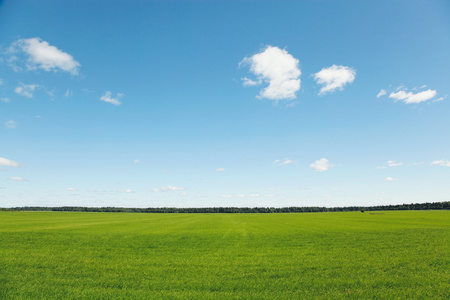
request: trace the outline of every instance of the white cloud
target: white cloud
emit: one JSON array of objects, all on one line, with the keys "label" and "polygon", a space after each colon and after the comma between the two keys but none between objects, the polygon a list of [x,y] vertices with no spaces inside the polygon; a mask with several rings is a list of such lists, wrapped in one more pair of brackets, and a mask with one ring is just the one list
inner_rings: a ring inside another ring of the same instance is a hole
[{"label": "white cloud", "polygon": [[114,98],[112,97],[112,93],[109,91],[107,91],[100,99],[100,101],[102,101],[110,103],[114,105],[119,105],[122,103],[118,100],[125,94],[118,93],[116,98]]},{"label": "white cloud", "polygon": [[450,161],[441,160],[438,160],[431,162],[431,165],[439,165],[443,166],[450,167]]},{"label": "white cloud", "polygon": [[136,160],[135,158],[134,163],[141,163],[141,161],[137,159]]},{"label": "white cloud", "polygon": [[28,70],[42,69],[48,72],[53,71],[55,72],[59,70],[71,73],[73,75],[77,75],[79,71],[80,65],[71,55],[51,45],[47,42],[37,37],[33,38],[25,39],[20,39],[13,43],[9,49],[10,57],[8,61],[13,69],[17,71],[22,69],[14,63],[18,61],[17,54],[23,54],[27,57],[26,66]]},{"label": "white cloud", "polygon": [[12,100],[9,98],[0,98],[0,101],[7,103],[8,103]]},{"label": "white cloud", "polygon": [[18,163],[14,161],[4,158],[0,157],[0,166],[13,167],[19,167],[22,166]]},{"label": "white cloud", "polygon": [[72,97],[73,95],[73,91],[69,89],[67,89],[64,95],[66,97]]},{"label": "white cloud", "polygon": [[397,163],[394,161],[388,161],[388,166],[391,167],[395,167],[403,165],[405,163]]},{"label": "white cloud", "polygon": [[68,191],[77,191],[77,189],[76,188],[72,188],[70,187],[65,189]]},{"label": "white cloud", "polygon": [[254,193],[256,194],[250,194],[249,197],[259,197],[262,195],[258,193]]},{"label": "white cloud", "polygon": [[164,191],[173,191],[184,190],[186,189],[182,187],[178,187],[167,185],[169,186],[161,187],[161,189],[159,190]]},{"label": "white cloud", "polygon": [[294,163],[295,161],[289,159],[281,160],[278,159],[273,162],[276,164],[281,165],[285,165]]},{"label": "white cloud", "polygon": [[378,93],[376,97],[379,98],[382,96],[387,94],[387,91],[383,89],[381,89],[379,93]]},{"label": "white cloud", "polygon": [[27,180],[21,177],[11,177],[8,179],[15,181],[27,181]]},{"label": "white cloud", "polygon": [[319,94],[320,96],[329,92],[333,92],[337,89],[342,90],[345,85],[353,82],[355,78],[356,72],[354,69],[346,66],[342,66],[332,65],[331,67],[325,68],[318,72],[313,74],[314,78],[318,84],[322,84],[323,86],[320,91]]},{"label": "white cloud", "polygon": [[445,99],[445,97],[441,97],[432,101],[433,102],[437,102],[441,101]]},{"label": "white cloud", "polygon": [[321,159],[316,161],[309,166],[316,171],[320,172],[325,171],[327,171],[329,167],[331,167],[334,165],[330,165],[328,159],[324,158]]},{"label": "white cloud", "polygon": [[415,93],[411,92],[407,92],[407,89],[403,87],[399,87],[395,92],[390,93],[389,98],[395,99],[395,101],[399,101],[400,100],[407,104],[418,103],[424,102],[432,99],[437,95],[437,91],[435,90],[428,89],[428,90]]},{"label": "white cloud", "polygon": [[387,177],[383,180],[386,181],[391,181],[398,180],[392,177]]},{"label": "white cloud", "polygon": [[33,93],[35,90],[35,89],[40,87],[40,86],[36,84],[32,84],[26,85],[22,83],[19,83],[19,87],[18,85],[15,89],[15,93],[28,98],[32,98],[33,97]]},{"label": "white cloud", "polygon": [[5,122],[5,127],[9,129],[15,129],[18,123],[12,120],[9,120]]},{"label": "white cloud", "polygon": [[130,189],[125,189],[127,190],[123,190],[120,192],[125,193],[132,193],[132,190]]},{"label": "white cloud", "polygon": [[257,80],[253,80],[245,77],[243,79],[243,86],[252,86],[262,84],[263,82],[268,83],[267,87],[260,91],[259,97],[273,100],[292,99],[296,98],[296,92],[300,90],[301,83],[300,79],[301,71],[299,68],[299,60],[295,58],[284,49],[272,46],[267,46],[264,50],[250,57],[246,57],[240,62],[242,63],[250,64],[250,70],[257,78]]},{"label": "white cloud", "polygon": [[253,86],[261,84],[262,82],[261,80],[255,81],[250,79],[246,77],[240,79],[243,81],[243,85],[246,86]]},{"label": "white cloud", "polygon": [[224,172],[225,170],[225,168],[220,168],[216,169],[216,172]]}]

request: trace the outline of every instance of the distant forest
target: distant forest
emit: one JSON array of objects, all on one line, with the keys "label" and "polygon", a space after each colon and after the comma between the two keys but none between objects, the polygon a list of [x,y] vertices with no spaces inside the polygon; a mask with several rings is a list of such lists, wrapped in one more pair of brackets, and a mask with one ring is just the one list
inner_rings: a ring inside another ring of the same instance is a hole
[{"label": "distant forest", "polygon": [[285,207],[281,208],[269,207],[215,207],[189,208],[176,208],[172,207],[150,208],[135,208],[113,207],[82,207],[74,206],[52,207],[26,207],[0,208],[0,211],[61,211],[84,212],[113,212],[136,213],[296,213],[323,212],[370,211],[408,210],[443,210],[450,209],[450,201],[445,202],[423,203],[410,204],[371,206],[367,207],[361,206],[335,207],[331,208],[323,207]]}]

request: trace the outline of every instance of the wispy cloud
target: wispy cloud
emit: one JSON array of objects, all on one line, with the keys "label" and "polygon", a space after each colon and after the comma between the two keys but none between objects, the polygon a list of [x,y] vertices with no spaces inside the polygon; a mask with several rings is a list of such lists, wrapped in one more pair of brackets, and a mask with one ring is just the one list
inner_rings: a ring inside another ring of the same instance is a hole
[{"label": "wispy cloud", "polygon": [[379,98],[382,96],[386,95],[387,93],[387,91],[383,89],[381,89],[379,93],[378,93],[376,97]]},{"label": "wispy cloud", "polygon": [[14,129],[16,128],[18,123],[12,120],[9,120],[5,122],[5,127],[9,129]]},{"label": "wispy cloud", "polygon": [[450,167],[450,161],[441,160],[438,160],[431,162],[431,165],[438,165],[443,166]]},{"label": "wispy cloud", "polygon": [[263,83],[268,83],[267,87],[260,91],[259,97],[273,100],[292,99],[296,98],[296,92],[300,90],[301,83],[300,79],[301,71],[299,67],[299,60],[295,58],[284,49],[272,46],[269,45],[260,52],[250,57],[245,57],[240,64],[250,64],[250,71],[256,76],[256,80],[253,80],[246,77],[242,78],[244,86],[252,86],[259,85]]},{"label": "wispy cloud", "polygon": [[116,98],[112,97],[112,93],[109,91],[107,91],[100,99],[100,101],[102,101],[110,103],[114,105],[120,105],[121,103],[119,100],[120,98],[124,96],[124,94],[118,93],[117,94]]},{"label": "wispy cloud", "polygon": [[356,71],[352,68],[345,66],[332,65],[331,67],[325,68],[318,72],[312,75],[317,83],[324,86],[320,89],[319,95],[321,95],[332,92],[336,90],[343,90],[344,86],[353,82],[356,75]]},{"label": "wispy cloud", "polygon": [[153,192],[161,192],[172,191],[176,191],[185,190],[185,188],[181,187],[172,186],[168,185],[168,186],[161,187],[160,189],[153,189]]},{"label": "wispy cloud", "polygon": [[21,181],[19,182],[27,181],[27,179],[20,177],[10,177],[9,179],[13,181]]},{"label": "wispy cloud", "polygon": [[328,167],[332,167],[334,165],[329,164],[329,160],[325,158],[321,158],[320,160],[316,160],[315,162],[310,165],[310,169],[311,168],[316,171],[321,172],[326,171],[330,168]]},{"label": "wispy cloud", "polygon": [[1,157],[0,158],[0,166],[9,167],[21,167],[21,164],[18,163],[14,161]]},{"label": "wispy cloud", "polygon": [[72,187],[70,187],[65,189],[68,191],[77,191],[77,189]]},{"label": "wispy cloud", "polygon": [[25,56],[25,67],[29,70],[41,69],[48,72],[51,71],[62,71],[71,73],[73,75],[77,75],[81,64],[75,60],[73,56],[61,50],[36,36],[35,38],[24,39],[20,39],[14,42],[8,49],[9,56],[8,61],[9,65],[16,71],[23,69],[19,64],[22,64],[20,56]]},{"label": "wispy cloud", "polygon": [[292,159],[288,159],[280,160],[278,159],[274,161],[275,164],[280,165],[285,165],[294,163],[296,161],[290,160]]},{"label": "wispy cloud", "polygon": [[216,172],[224,172],[225,170],[225,168],[220,168],[216,169]]},{"label": "wispy cloud", "polygon": [[383,180],[386,181],[394,181],[398,179],[391,177],[387,177]]},{"label": "wispy cloud", "polygon": [[15,89],[15,93],[28,98],[32,98],[35,90],[40,87],[39,85],[35,84],[30,84],[26,85],[26,84],[20,82],[18,86]]},{"label": "wispy cloud", "polygon": [[10,98],[4,97],[2,98],[0,98],[0,101],[7,103],[8,103],[12,100]]}]

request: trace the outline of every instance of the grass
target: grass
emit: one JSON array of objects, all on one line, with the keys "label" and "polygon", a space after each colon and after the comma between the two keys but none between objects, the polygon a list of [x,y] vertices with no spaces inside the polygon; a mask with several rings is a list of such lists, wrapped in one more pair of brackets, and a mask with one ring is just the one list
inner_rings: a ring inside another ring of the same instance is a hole
[{"label": "grass", "polygon": [[277,214],[146,214],[47,212],[0,212],[0,299],[313,299],[365,299],[450,299],[450,211],[390,211],[374,214],[355,212],[333,213]]}]

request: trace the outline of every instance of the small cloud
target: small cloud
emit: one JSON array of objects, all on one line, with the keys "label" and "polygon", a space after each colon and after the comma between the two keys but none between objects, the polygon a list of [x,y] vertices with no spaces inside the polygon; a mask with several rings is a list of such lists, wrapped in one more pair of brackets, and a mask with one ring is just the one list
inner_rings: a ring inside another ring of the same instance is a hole
[{"label": "small cloud", "polygon": [[26,85],[22,83],[19,83],[19,87],[18,85],[15,89],[15,93],[28,98],[32,98],[34,93],[35,89],[40,87],[40,86],[36,84],[32,84]]},{"label": "small cloud", "polygon": [[13,167],[20,167],[22,166],[18,163],[14,161],[4,158],[0,157],[0,166]]},{"label": "small cloud", "polygon": [[65,189],[68,191],[77,191],[77,189],[75,188],[70,187]]},{"label": "small cloud", "polygon": [[285,165],[294,163],[295,161],[289,159],[281,160],[278,159],[273,162],[276,164],[281,165]]},{"label": "small cloud", "polygon": [[0,78],[0,86],[3,85],[4,82],[3,79]]},{"label": "small cloud", "polygon": [[376,97],[379,98],[382,96],[386,95],[387,93],[387,91],[383,89],[381,89],[379,93],[378,93]]},{"label": "small cloud", "polygon": [[127,190],[123,190],[120,192],[125,193],[132,193],[132,190],[130,189],[125,189]]},{"label": "small cloud", "polygon": [[68,98],[66,97],[72,97],[73,95],[73,91],[69,89],[67,89],[64,95],[64,97]]},{"label": "small cloud", "polygon": [[327,171],[329,167],[331,167],[334,165],[330,165],[328,159],[324,158],[317,160],[309,166],[314,170],[320,172]]},{"label": "small cloud", "polygon": [[384,166],[380,166],[376,167],[376,169],[385,169],[388,167]]},{"label": "small cloud", "polygon": [[16,64],[21,63],[19,55],[25,56],[26,60],[25,64],[28,70],[32,70],[41,69],[48,72],[51,71],[55,72],[60,71],[68,72],[73,75],[77,75],[79,71],[80,65],[71,55],[51,45],[38,37],[25,39],[20,39],[14,42],[8,50],[9,55],[8,62],[10,66],[16,71],[20,71],[22,68]]},{"label": "small cloud", "polygon": [[0,101],[7,103],[8,103],[12,100],[9,98],[5,98],[7,97],[3,98],[0,98]]},{"label": "small cloud", "polygon": [[441,97],[439,98],[432,101],[433,102],[438,102],[443,100],[447,97]]},{"label": "small cloud", "polygon": [[299,60],[295,58],[284,49],[272,46],[268,46],[260,52],[250,57],[245,57],[239,64],[250,64],[250,70],[257,78],[255,81],[246,77],[242,78],[244,86],[254,86],[264,83],[268,83],[267,87],[260,91],[258,97],[277,101],[285,99],[292,99],[296,98],[296,94],[300,89],[301,83],[300,79],[301,71],[299,67]]},{"label": "small cloud", "polygon": [[258,193],[254,193],[256,194],[250,194],[249,197],[259,197],[262,195]]},{"label": "small cloud", "polygon": [[161,191],[172,191],[185,190],[185,188],[181,187],[177,187],[168,185],[168,186],[163,187],[162,186]]},{"label": "small cloud", "polygon": [[398,87],[400,88],[397,88],[396,92],[392,92],[389,96],[389,98],[395,99],[395,101],[400,101],[400,100],[407,104],[411,104],[413,103],[415,104],[427,101],[432,99],[437,95],[437,91],[435,90],[428,89],[428,90],[415,93],[411,92],[407,92],[407,89],[403,87]]},{"label": "small cloud", "polygon": [[398,180],[392,177],[387,177],[383,180],[386,181],[393,181]]},{"label": "small cloud", "polygon": [[141,163],[141,161],[137,159],[136,160],[135,158],[134,163]]},{"label": "small cloud", "polygon": [[450,161],[441,160],[438,160],[431,162],[431,165],[438,165],[443,166],[450,167]]},{"label": "small cloud", "polygon": [[24,181],[28,181],[26,179],[19,177],[10,177],[9,179],[13,181],[19,181],[23,182]]},{"label": "small cloud", "polygon": [[16,128],[18,123],[12,120],[9,120],[5,122],[5,127],[9,129],[14,129]]},{"label": "small cloud", "polygon": [[389,161],[388,164],[389,167],[394,167],[401,166],[405,163],[396,163],[393,161]]},{"label": "small cloud", "polygon": [[253,86],[261,84],[262,82],[261,80],[257,81],[252,80],[246,77],[240,79],[243,81],[243,85],[246,86]]},{"label": "small cloud", "polygon": [[220,168],[216,169],[216,172],[224,172],[225,170],[225,168]]},{"label": "small cloud", "polygon": [[319,93],[321,95],[337,90],[343,90],[344,86],[353,82],[356,75],[356,71],[352,68],[346,66],[342,66],[332,65],[331,67],[325,68],[318,72],[312,75],[317,83],[323,85]]},{"label": "small cloud", "polygon": [[116,98],[114,98],[112,97],[112,93],[109,91],[107,91],[100,99],[100,101],[102,101],[110,103],[117,106],[118,105],[119,105],[122,103],[118,100],[125,94],[118,93]]}]

